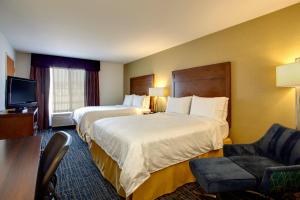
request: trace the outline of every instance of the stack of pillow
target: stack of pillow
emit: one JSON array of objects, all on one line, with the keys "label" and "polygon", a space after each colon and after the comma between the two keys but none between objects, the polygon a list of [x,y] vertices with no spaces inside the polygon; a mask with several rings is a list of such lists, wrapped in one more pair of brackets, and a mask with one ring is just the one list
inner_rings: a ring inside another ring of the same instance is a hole
[{"label": "stack of pillow", "polygon": [[176,98],[172,97],[168,97],[168,99],[166,111],[167,113],[171,113],[188,114],[196,116],[201,116],[210,118],[221,121],[226,121],[228,108],[228,102],[229,98],[225,97],[215,97],[209,98],[194,96],[189,96],[187,97]]},{"label": "stack of pillow", "polygon": [[125,106],[141,108],[144,108],[149,109],[150,105],[150,96],[142,95],[138,95],[132,94],[134,95],[125,95],[124,101],[123,104]]}]

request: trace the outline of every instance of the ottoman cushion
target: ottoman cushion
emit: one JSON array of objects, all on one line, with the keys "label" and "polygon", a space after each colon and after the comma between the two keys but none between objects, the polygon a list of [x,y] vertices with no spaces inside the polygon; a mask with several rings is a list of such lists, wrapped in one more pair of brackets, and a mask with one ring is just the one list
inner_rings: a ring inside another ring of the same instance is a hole
[{"label": "ottoman cushion", "polygon": [[208,193],[213,193],[235,191],[249,189],[256,187],[256,178],[251,174],[239,166],[229,159],[225,157],[221,158],[209,158],[190,160],[190,167],[193,173],[201,187]]}]

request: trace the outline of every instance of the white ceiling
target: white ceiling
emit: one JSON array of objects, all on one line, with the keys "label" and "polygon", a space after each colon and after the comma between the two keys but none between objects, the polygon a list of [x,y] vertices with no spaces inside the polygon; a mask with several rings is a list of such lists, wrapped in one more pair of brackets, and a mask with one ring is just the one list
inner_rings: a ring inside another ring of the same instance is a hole
[{"label": "white ceiling", "polygon": [[257,17],[288,6],[299,2],[300,0],[0,0],[0,31],[4,34],[15,49],[21,51],[93,59],[126,63],[172,47]]}]

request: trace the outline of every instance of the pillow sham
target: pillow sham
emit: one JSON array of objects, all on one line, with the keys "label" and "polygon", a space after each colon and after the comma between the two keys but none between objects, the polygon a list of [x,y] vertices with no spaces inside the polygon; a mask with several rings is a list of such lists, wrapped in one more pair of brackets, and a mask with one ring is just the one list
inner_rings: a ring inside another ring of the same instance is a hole
[{"label": "pillow sham", "polygon": [[190,115],[202,116],[207,117],[218,120],[225,121],[226,121],[228,108],[228,100],[230,100],[226,97],[217,97],[209,98],[203,97],[193,96],[191,106]]},{"label": "pillow sham", "polygon": [[125,95],[123,103],[124,106],[132,106],[133,102],[133,96],[135,95]]},{"label": "pillow sham", "polygon": [[185,114],[189,114],[190,108],[192,97],[190,96],[186,97],[182,97],[180,98],[172,97],[168,97],[166,111],[168,113],[174,113]]},{"label": "pillow sham", "polygon": [[133,103],[132,104],[134,107],[143,108],[144,104],[145,95],[139,96],[141,95],[134,95],[133,98]]}]

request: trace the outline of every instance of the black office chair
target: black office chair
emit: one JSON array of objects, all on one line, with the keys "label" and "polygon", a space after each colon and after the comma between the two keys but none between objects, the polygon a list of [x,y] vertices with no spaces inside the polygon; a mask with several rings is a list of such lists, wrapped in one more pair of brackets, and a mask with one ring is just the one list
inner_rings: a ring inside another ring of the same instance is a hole
[{"label": "black office chair", "polygon": [[55,188],[57,180],[55,173],[55,172],[64,156],[68,150],[71,143],[72,137],[67,133],[63,131],[59,131],[52,136],[46,147],[42,153],[40,164],[39,173],[39,183],[38,199],[58,199],[58,198],[55,192]]}]

